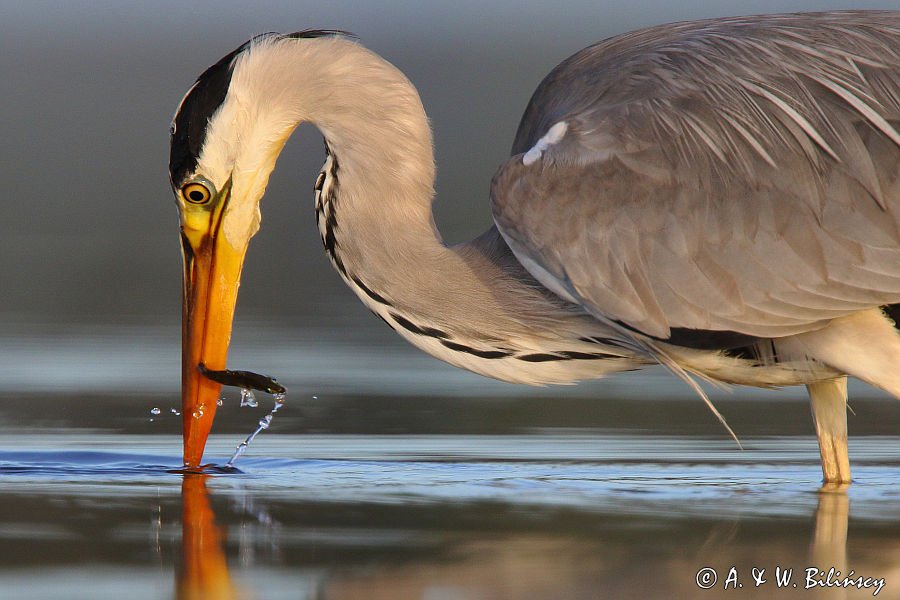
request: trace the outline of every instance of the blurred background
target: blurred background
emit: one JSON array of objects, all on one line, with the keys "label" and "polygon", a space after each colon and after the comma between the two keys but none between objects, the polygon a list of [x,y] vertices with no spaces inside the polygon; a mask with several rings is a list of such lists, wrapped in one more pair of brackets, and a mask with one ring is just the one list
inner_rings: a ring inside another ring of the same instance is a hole
[{"label": "blurred background", "polygon": [[[594,41],[626,31],[664,22],[735,14],[849,8],[857,3],[825,0],[641,2],[575,1],[562,5],[528,0],[515,2],[349,2],[259,1],[122,3],[113,0],[4,2],[0,2],[0,176],[3,185],[0,227],[0,382],[7,393],[160,394],[175,401],[179,390],[180,264],[177,215],[167,177],[168,127],[177,104],[200,72],[255,33],[334,27],[354,32],[363,43],[399,66],[418,87],[434,128],[438,169],[436,219],[448,242],[467,240],[489,226],[488,189],[493,170],[506,158],[521,114],[535,86],[556,63]],[[647,385],[665,384],[665,394],[688,398],[692,393],[663,373],[632,374],[570,389],[533,390],[493,382],[449,367],[414,350],[370,314],[344,285],[324,256],[314,222],[312,185],[325,156],[319,133],[307,124],[298,130],[281,156],[262,206],[264,225],[250,247],[240,295],[230,365],[274,374],[295,391],[399,396],[480,396],[647,397]],[[896,7],[896,0],[867,1],[866,7]],[[797,389],[764,398],[803,397]],[[741,390],[741,399],[759,393]],[[878,394],[862,387],[865,397]]]}]

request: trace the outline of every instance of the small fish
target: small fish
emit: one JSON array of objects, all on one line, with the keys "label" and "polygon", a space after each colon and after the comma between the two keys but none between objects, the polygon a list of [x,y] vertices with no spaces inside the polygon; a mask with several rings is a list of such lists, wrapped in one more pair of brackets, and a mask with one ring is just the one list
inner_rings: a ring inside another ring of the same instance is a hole
[{"label": "small fish", "polygon": [[268,376],[247,371],[237,370],[209,370],[203,363],[199,363],[198,369],[203,376],[213,381],[224,385],[256,390],[265,392],[271,394],[285,394],[288,390],[278,383],[276,379]]}]

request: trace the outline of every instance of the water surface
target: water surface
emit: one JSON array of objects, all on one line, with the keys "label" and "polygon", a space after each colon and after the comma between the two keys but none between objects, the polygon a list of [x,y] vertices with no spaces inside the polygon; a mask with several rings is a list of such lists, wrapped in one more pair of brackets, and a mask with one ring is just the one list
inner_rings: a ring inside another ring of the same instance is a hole
[{"label": "water surface", "polygon": [[[231,471],[205,477],[181,475],[177,380],[158,375],[177,370],[178,332],[158,327],[101,327],[18,324],[0,336],[0,371],[11,385],[0,397],[0,537],[13,552],[0,553],[0,585],[4,598],[294,598],[306,599],[709,598],[846,598],[846,590],[804,588],[803,570],[812,566],[886,579],[879,597],[900,597],[900,473],[899,404],[856,384],[850,426],[854,483],[848,491],[821,494],[818,452],[803,391],[711,390],[713,397],[742,440],[740,451],[696,396],[667,374],[657,369],[572,388],[528,389],[496,383],[451,368],[406,349],[374,349],[350,342],[363,331],[268,325],[240,321],[230,366],[267,370],[290,388],[287,404]],[[221,466],[273,403],[262,394],[257,409],[239,408],[239,393],[228,391],[205,458]],[[712,590],[700,590],[695,579],[707,567],[720,577]],[[788,588],[776,587],[773,569],[796,570]],[[753,568],[766,569],[767,584],[754,585]],[[737,573],[742,588],[724,590],[729,573]]]},{"label": "water surface", "polygon": [[[265,433],[238,464],[242,472],[208,477],[179,475],[178,438],[170,435],[26,434],[5,436],[0,471],[3,484],[0,536],[14,551],[0,558],[0,586],[6,597],[144,598],[226,597],[269,598],[466,598],[727,597],[697,589],[695,573],[705,566],[726,574],[732,566],[747,577],[753,567],[803,569],[817,562],[887,579],[881,597],[896,597],[900,575],[894,557],[900,549],[900,481],[897,439],[877,436],[859,438],[853,446],[855,483],[847,493],[820,494],[815,441],[794,436],[748,438],[739,452],[729,440],[660,435],[631,435],[595,432],[517,435],[305,435]],[[741,597],[817,597],[767,585],[739,590]],[[235,441],[234,436],[215,435],[207,458],[223,464]]]}]

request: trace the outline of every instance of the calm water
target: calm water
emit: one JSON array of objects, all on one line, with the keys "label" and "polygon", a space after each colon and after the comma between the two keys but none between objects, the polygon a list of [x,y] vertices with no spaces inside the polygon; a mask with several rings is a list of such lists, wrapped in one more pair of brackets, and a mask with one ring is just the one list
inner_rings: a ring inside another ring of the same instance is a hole
[{"label": "calm water", "polygon": [[[652,435],[619,435],[599,431],[511,436],[397,436],[268,434],[240,464],[243,473],[187,477],[168,471],[179,466],[177,437],[75,433],[51,435],[23,434],[7,437],[0,468],[3,485],[0,536],[8,549],[0,563],[0,586],[4,598],[383,598],[471,599],[508,598],[842,597],[830,590],[801,590],[775,588],[774,580],[753,589],[750,569],[833,567],[887,580],[879,597],[896,598],[900,576],[896,557],[900,549],[900,458],[894,438],[868,437],[854,443],[856,482],[849,493],[819,494],[814,442],[806,437],[745,438],[746,451],[738,453],[728,441]],[[715,568],[724,581],[731,566],[738,570],[744,589],[701,593],[694,580],[703,567]],[[210,454],[223,462],[235,438],[217,435]]]},{"label": "calm water", "polygon": [[[721,408],[742,436],[741,452],[694,400],[666,396],[666,386],[651,374],[630,379],[654,400],[629,398],[501,397],[457,398],[310,395],[294,386],[284,409],[237,463],[238,471],[202,476],[180,474],[179,419],[169,412],[172,396],[66,395],[35,392],[4,396],[0,450],[0,537],[8,551],[0,554],[0,598],[272,598],[311,599],[704,598],[817,598],[872,597],[873,588],[846,596],[846,590],[806,588],[805,569],[812,566],[886,579],[878,598],[900,598],[900,439],[877,432],[886,415],[897,424],[895,406],[880,397],[858,402],[850,424],[859,431],[851,443],[855,482],[848,491],[820,493],[817,449],[803,402],[779,398],[720,399]],[[207,450],[206,461],[220,466],[272,402],[262,397],[258,409],[238,408],[237,394],[229,393]],[[700,590],[695,579],[703,568],[714,569],[719,578],[711,591]],[[775,568],[794,569],[787,588],[776,587]],[[723,590],[732,567],[742,588]],[[753,568],[764,569],[765,584],[754,585]],[[415,380],[415,373],[396,369],[390,374]]]}]

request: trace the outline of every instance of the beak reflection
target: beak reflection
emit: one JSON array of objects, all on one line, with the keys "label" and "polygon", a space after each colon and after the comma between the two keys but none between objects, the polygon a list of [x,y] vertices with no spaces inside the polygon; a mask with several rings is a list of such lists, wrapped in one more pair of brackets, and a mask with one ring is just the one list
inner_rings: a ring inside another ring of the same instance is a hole
[{"label": "beak reflection", "polygon": [[244,597],[231,581],[224,548],[225,534],[216,524],[206,485],[206,475],[198,474],[190,474],[183,477],[182,488],[182,559],[176,582],[176,597],[180,600],[234,600]]}]

